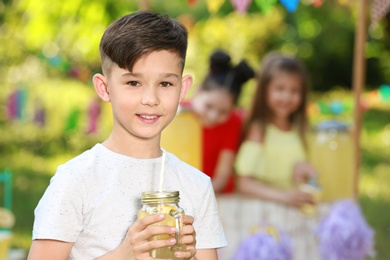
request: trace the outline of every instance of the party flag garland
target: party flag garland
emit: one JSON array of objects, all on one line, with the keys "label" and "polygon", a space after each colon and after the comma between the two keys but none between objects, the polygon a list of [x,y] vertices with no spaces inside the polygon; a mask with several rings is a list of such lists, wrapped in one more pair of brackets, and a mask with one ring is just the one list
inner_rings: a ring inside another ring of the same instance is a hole
[{"label": "party flag garland", "polygon": [[224,1],[225,0],[206,0],[206,4],[208,9],[210,13],[214,14],[217,13],[221,6],[223,5]]},{"label": "party flag garland", "polygon": [[[233,7],[237,12],[241,14],[245,14],[252,3],[252,0],[230,0]],[[277,4],[278,0],[258,0],[254,0],[255,4],[261,11],[265,13],[269,11],[271,7]],[[223,4],[224,4],[225,0],[205,0],[208,11],[212,14],[216,14]],[[279,0],[280,3],[290,12],[295,12],[299,6],[300,0]],[[301,0],[307,4],[311,4],[316,7],[321,7],[325,0]],[[188,0],[188,4],[191,6],[195,5],[197,1],[195,0]],[[381,1],[387,1],[383,0]]]},{"label": "party flag garland", "polygon": [[247,10],[252,2],[252,0],[231,0],[231,3],[232,5],[238,13],[243,14],[245,14]]}]

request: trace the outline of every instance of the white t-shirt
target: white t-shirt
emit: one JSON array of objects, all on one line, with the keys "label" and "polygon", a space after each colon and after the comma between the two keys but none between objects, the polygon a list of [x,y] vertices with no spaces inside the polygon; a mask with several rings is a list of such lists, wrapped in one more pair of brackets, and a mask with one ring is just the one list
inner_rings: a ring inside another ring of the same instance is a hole
[{"label": "white t-shirt", "polygon": [[[140,198],[143,191],[157,191],[159,187],[159,182],[161,163],[162,158],[142,159],[137,159],[113,152],[101,144],[96,144],[93,148],[76,157],[63,165],[59,166],[48,187],[35,210],[35,219],[33,231],[33,239],[50,239],[70,242],[74,242],[69,259],[92,259],[103,255],[117,248],[123,240],[131,224],[136,220],[138,211],[141,207]],[[180,194],[179,206],[184,209],[186,215],[192,215],[195,219],[193,225],[196,232],[197,249],[218,248],[226,246],[227,244],[219,216],[215,197],[209,177],[193,167],[179,160],[176,156],[167,152],[166,157],[164,185],[164,190],[178,190]]]}]

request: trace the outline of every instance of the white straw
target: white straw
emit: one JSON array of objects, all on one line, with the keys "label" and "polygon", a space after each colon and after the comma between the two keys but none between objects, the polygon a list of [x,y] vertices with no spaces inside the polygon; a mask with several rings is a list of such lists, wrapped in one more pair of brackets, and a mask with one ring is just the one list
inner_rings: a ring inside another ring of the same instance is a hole
[{"label": "white straw", "polygon": [[165,161],[166,154],[164,150],[162,150],[162,161],[161,165],[160,178],[160,184],[159,191],[162,192],[163,190],[164,175]]}]

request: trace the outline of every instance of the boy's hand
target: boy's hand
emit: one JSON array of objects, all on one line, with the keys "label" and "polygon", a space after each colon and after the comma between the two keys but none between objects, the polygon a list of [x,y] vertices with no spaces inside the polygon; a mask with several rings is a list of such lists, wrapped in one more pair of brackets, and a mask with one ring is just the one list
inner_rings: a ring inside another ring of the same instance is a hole
[{"label": "boy's hand", "polygon": [[186,245],[186,247],[187,251],[183,252],[175,252],[175,256],[178,258],[191,259],[196,255],[196,236],[195,231],[192,225],[194,220],[193,216],[184,215],[182,221],[183,219],[183,234],[182,243]]},{"label": "boy's hand", "polygon": [[[145,217],[140,220],[138,220],[131,225],[123,242],[119,248],[120,255],[124,257],[119,259],[152,259],[157,260],[150,256],[149,250],[150,251],[157,248],[174,245],[176,243],[175,238],[175,228],[167,226],[157,226],[151,225],[163,220],[165,218],[164,214],[156,214]],[[168,234],[172,236],[170,239],[160,240],[153,240],[149,241],[150,238],[155,235],[159,235],[161,234]]]},{"label": "boy's hand", "polygon": [[317,173],[313,166],[309,163],[305,161],[300,161],[302,162],[298,162],[294,165],[293,172],[293,177],[292,175],[293,180],[292,180],[294,184],[301,184],[307,182],[309,179],[317,176]]}]

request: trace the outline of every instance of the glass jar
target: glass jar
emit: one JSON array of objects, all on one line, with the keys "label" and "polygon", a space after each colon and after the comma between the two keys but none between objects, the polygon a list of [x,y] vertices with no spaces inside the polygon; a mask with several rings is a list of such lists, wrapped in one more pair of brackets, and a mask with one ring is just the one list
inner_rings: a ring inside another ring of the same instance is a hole
[{"label": "glass jar", "polygon": [[318,172],[318,181],[322,188],[321,201],[332,201],[345,198],[349,198],[353,196],[353,167],[354,163],[353,154],[353,140],[348,129],[348,125],[340,121],[334,120],[326,120],[316,125],[314,138],[310,143],[310,160],[315,168]]},{"label": "glass jar", "polygon": [[309,193],[313,196],[314,204],[310,204],[308,203],[304,204],[300,207],[300,211],[306,216],[314,217],[317,213],[317,204],[320,200],[321,196],[321,188],[317,181],[315,177],[309,179],[309,181],[304,183],[300,184],[299,189],[300,190],[304,192]]},{"label": "glass jar", "polygon": [[[175,251],[186,251],[186,246],[182,244],[183,228],[182,218],[184,214],[184,210],[180,208],[178,204],[180,199],[179,195],[179,191],[166,191],[160,192],[157,191],[153,192],[143,192],[141,199],[142,207],[138,213],[138,219],[141,219],[147,216],[154,214],[165,214],[165,219],[152,225],[163,226],[170,226],[175,227],[176,231],[176,244],[172,246],[169,246],[155,249],[150,252],[150,255],[155,258],[166,259],[172,259],[174,260],[179,259],[174,256]],[[169,239],[172,237],[168,234],[163,234],[159,235],[152,236],[152,240],[162,240]]]}]

